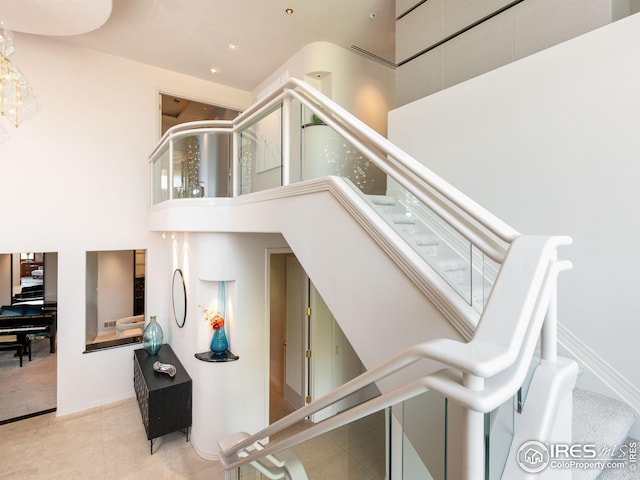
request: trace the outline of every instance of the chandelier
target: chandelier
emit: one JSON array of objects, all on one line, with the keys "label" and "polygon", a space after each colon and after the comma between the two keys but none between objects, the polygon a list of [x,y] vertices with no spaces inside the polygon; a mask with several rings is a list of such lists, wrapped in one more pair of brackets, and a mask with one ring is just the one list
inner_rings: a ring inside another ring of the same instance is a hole
[{"label": "chandelier", "polygon": [[[33,117],[40,107],[38,98],[31,86],[17,67],[9,58],[14,52],[13,33],[0,21],[0,116],[4,116],[16,128]],[[0,143],[9,139],[9,135],[0,124]]]}]

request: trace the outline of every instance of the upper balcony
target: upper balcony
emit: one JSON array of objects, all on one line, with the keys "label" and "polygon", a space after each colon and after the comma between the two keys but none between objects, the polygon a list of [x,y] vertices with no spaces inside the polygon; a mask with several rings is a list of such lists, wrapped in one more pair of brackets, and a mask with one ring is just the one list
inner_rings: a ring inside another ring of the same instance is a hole
[{"label": "upper balcony", "polygon": [[359,197],[358,216],[367,216],[377,235],[400,252],[397,257],[414,257],[444,280],[457,296],[478,313],[482,310],[511,241],[518,236],[517,232],[444,181],[362,122],[304,82],[290,79],[282,88],[251,107],[233,121],[207,121],[182,124],[168,130],[150,156],[152,168],[152,210],[169,201],[192,202],[184,199],[242,198],[245,204],[261,192],[261,198],[291,195],[315,179],[330,177]]}]

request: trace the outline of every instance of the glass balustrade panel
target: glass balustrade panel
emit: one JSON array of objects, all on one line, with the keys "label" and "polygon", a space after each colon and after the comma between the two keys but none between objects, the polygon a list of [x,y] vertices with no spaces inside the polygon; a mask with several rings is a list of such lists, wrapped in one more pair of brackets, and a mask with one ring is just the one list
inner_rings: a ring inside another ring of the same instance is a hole
[{"label": "glass balustrade panel", "polygon": [[[387,410],[382,410],[281,451],[242,466],[231,471],[231,478],[239,480],[279,478],[318,480],[350,480],[356,478],[364,478],[372,480],[386,480],[387,476],[387,433],[388,415]],[[312,423],[308,421],[292,429],[272,437],[271,441],[276,441]]]},{"label": "glass balustrade panel", "polygon": [[[498,267],[490,264],[483,254],[454,229],[447,224],[431,209],[398,183],[384,174],[374,163],[338,132],[324,122],[307,107],[300,105],[291,110],[299,112],[299,123],[300,153],[299,162],[294,162],[292,154],[290,176],[291,182],[308,180],[334,174],[343,177],[398,234],[469,304],[481,311],[488,296]],[[486,279],[485,272],[489,275]]]},{"label": "glass balustrade panel", "polygon": [[300,125],[299,131],[292,140],[299,137],[300,144],[298,162],[292,160],[291,181],[304,181],[332,175],[348,178],[358,189],[367,194],[383,193],[386,185],[386,175],[371,161],[359,152],[357,148],[305,106],[300,106],[298,110],[300,114],[296,122]]},{"label": "glass balustrade panel", "polygon": [[474,251],[471,243],[445,222],[431,209],[391,178],[388,182],[387,192],[383,195],[364,195],[364,198],[379,214],[418,255],[471,306],[474,292],[473,279],[481,285],[482,263],[474,266]]},{"label": "glass balustrade panel", "polygon": [[[434,392],[422,393],[408,400],[370,414],[359,414],[360,409],[368,400],[378,397],[379,393],[376,388],[371,389],[367,387],[335,405],[327,408],[270,437],[271,445],[308,435],[309,439],[299,441],[269,455],[261,455],[244,465],[229,472],[232,479],[284,478],[318,480],[350,480],[356,478],[383,480],[390,478],[412,480],[416,478],[446,480],[446,455],[447,403],[445,398]],[[325,432],[319,431],[325,421],[336,426]],[[344,424],[341,415],[351,415],[352,420]]]},{"label": "glass balustrade panel", "polygon": [[156,157],[153,163],[152,168],[152,204],[156,204],[164,201],[169,200],[169,148],[168,144]]},{"label": "glass balustrade panel", "polygon": [[401,421],[402,427],[402,480],[419,479],[432,480],[446,480],[446,451],[447,407],[446,399],[436,392],[427,392],[402,403],[401,418],[393,417],[392,422]]},{"label": "glass balustrade panel", "polygon": [[486,469],[485,480],[501,480],[513,439],[514,433],[515,411],[516,406],[514,397],[490,413],[485,414],[485,435],[486,439],[485,462]]},{"label": "glass balustrade panel", "polygon": [[212,132],[195,135],[189,135],[177,138],[174,142],[172,162],[173,166],[172,187],[173,198],[227,197],[231,195],[230,184],[231,158],[231,133]]},{"label": "glass balustrade panel", "polygon": [[239,144],[237,145],[239,162],[239,188],[240,194],[246,194],[280,186],[282,185],[282,106],[278,105],[277,107],[264,115],[250,125],[242,129],[239,133]]}]

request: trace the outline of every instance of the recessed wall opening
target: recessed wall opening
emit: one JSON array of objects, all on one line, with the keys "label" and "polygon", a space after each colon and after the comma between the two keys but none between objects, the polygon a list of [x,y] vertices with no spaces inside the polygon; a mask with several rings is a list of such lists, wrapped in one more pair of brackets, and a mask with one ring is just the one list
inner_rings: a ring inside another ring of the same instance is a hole
[{"label": "recessed wall opening", "polygon": [[90,251],[86,253],[86,353],[107,348],[140,342],[145,323],[145,286],[146,250],[134,249],[135,250]]},{"label": "recessed wall opening", "polygon": [[209,104],[194,100],[186,99],[179,96],[166,93],[160,93],[161,121],[161,136],[170,128],[179,124],[196,121],[211,120],[232,120],[238,116],[241,112],[234,109],[218,105]]}]

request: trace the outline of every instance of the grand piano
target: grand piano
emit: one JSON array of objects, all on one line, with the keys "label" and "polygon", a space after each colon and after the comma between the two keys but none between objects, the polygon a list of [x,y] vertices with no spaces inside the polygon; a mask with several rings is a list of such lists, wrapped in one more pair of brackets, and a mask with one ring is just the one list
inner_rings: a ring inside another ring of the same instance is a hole
[{"label": "grand piano", "polygon": [[40,304],[19,304],[0,306],[0,335],[16,335],[20,343],[25,347],[25,351],[29,352],[29,344],[27,335],[32,334],[46,335],[50,341],[50,352],[55,354],[55,340],[57,329],[57,307],[55,303],[44,302]]}]

